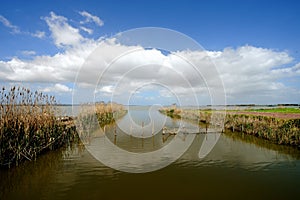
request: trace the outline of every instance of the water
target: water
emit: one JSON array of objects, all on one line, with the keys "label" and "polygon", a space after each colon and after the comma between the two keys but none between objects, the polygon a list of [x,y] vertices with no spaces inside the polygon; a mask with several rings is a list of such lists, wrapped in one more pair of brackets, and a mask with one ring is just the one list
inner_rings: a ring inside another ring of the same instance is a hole
[{"label": "water", "polygon": [[[215,147],[205,158],[200,159],[198,155],[201,144],[208,138],[203,134],[194,135],[194,139],[192,144],[185,154],[172,164],[159,170],[147,173],[128,173],[112,169],[102,164],[90,154],[84,146],[75,144],[72,146],[48,153],[41,156],[34,162],[27,162],[16,168],[0,171],[0,199],[202,199],[206,198],[231,199],[278,199],[297,198],[300,194],[299,188],[300,184],[300,151],[294,148],[272,144],[251,136],[228,132],[221,135]],[[110,141],[121,148],[134,153],[145,153],[154,151],[164,147],[171,143],[177,136],[167,136],[156,130],[162,120],[169,126],[180,127],[180,121],[171,119],[161,115],[154,109],[149,114],[145,108],[137,107],[120,121],[121,127],[129,126],[129,114],[137,125],[144,123],[144,137],[131,137],[123,133],[120,128],[115,139],[113,125],[107,127],[107,135]],[[194,124],[185,123],[185,126],[194,127]],[[154,136],[148,137],[150,133],[154,132]],[[152,121],[155,127],[152,132]]]}]

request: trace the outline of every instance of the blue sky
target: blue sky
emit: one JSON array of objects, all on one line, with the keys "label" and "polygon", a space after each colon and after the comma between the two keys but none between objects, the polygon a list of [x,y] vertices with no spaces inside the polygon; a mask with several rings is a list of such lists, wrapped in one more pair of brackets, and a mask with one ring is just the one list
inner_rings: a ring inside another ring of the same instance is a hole
[{"label": "blue sky", "polygon": [[[0,80],[3,85],[18,84],[25,84],[56,96],[61,103],[70,103],[72,99],[73,76],[78,69],[65,63],[63,70],[58,72],[58,79],[47,80],[47,73],[44,79],[42,73],[52,72],[60,68],[57,57],[61,55],[63,61],[70,57],[71,52],[79,51],[78,44],[82,45],[81,49],[94,48],[100,37],[109,38],[120,32],[141,27],[161,27],[175,30],[185,34],[199,43],[209,52],[215,52],[213,60],[218,66],[226,90],[228,103],[253,103],[262,104],[285,103],[300,103],[300,80],[300,47],[300,3],[296,1],[266,1],[262,0],[224,1],[115,1],[13,1],[1,1],[0,14],[0,57],[1,65]],[[144,92],[147,104],[156,103],[157,99],[151,103],[150,95],[157,92]],[[169,99],[161,99],[163,105],[173,101]],[[232,63],[233,58],[241,57],[238,62]],[[74,37],[62,34],[71,33],[75,31]],[[210,100],[203,100],[203,104],[210,104]],[[109,88],[113,84],[109,83],[102,90]],[[55,27],[60,25],[56,23],[63,23],[59,30]],[[257,63],[265,63],[260,68]],[[69,70],[69,75],[62,74]],[[103,99],[108,100],[104,94]],[[38,73],[39,69],[44,69]],[[256,66],[252,67],[251,63]]]}]

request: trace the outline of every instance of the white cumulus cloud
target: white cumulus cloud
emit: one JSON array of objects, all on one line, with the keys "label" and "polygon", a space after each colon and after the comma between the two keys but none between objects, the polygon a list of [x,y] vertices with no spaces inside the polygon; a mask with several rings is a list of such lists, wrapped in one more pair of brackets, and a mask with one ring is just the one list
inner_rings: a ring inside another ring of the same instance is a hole
[{"label": "white cumulus cloud", "polygon": [[[22,59],[15,57],[8,60],[0,60],[0,81],[7,82],[46,83],[51,85],[40,90],[47,92],[55,92],[59,93],[72,91],[65,83],[75,83],[84,90],[96,90],[92,94],[96,94],[98,98],[107,97],[112,94],[122,103],[128,103],[128,96],[143,88],[154,89],[160,98],[185,97],[187,104],[195,93],[204,104],[210,104],[210,95],[214,95],[211,89],[215,89],[215,93],[222,92],[221,82],[223,83],[229,103],[268,103],[299,102],[300,96],[300,89],[293,84],[288,84],[282,79],[287,79],[299,82],[300,72],[300,63],[296,63],[287,52],[247,45],[236,48],[229,47],[219,51],[199,51],[185,50],[173,52],[166,54],[156,49],[146,49],[140,46],[130,46],[117,42],[117,38],[109,38],[89,39],[81,35],[80,30],[92,34],[93,30],[81,24],[93,22],[98,26],[102,26],[103,22],[100,18],[84,11],[78,13],[86,19],[81,21],[79,27],[72,26],[66,17],[50,12],[49,16],[43,18],[49,27],[54,44],[63,50],[53,55],[38,55],[33,51],[22,51],[22,55],[28,55],[32,59]],[[14,31],[19,30],[17,26],[12,25],[7,19],[0,15],[0,22]],[[45,32],[38,31],[31,35],[40,38],[45,37]],[[84,98],[86,94],[79,95]]]},{"label": "white cumulus cloud", "polygon": [[112,93],[114,88],[114,87],[110,85],[108,86],[103,86],[100,90],[101,92]]},{"label": "white cumulus cloud", "polygon": [[72,89],[65,85],[58,83],[56,84],[55,84],[52,86],[41,89],[39,90],[42,92],[52,92],[61,93],[72,92]]},{"label": "white cumulus cloud", "polygon": [[51,34],[52,37],[56,46],[61,47],[70,46],[74,46],[80,44],[84,39],[80,34],[78,29],[73,27],[68,23],[68,19],[62,16],[57,15],[53,12],[50,12],[50,16],[45,17],[44,19],[49,27]]},{"label": "white cumulus cloud", "polygon": [[[91,40],[76,47],[70,48],[53,56],[37,56],[30,60],[23,60],[16,58],[6,61],[0,61],[0,81],[48,82],[55,84],[66,82],[74,82],[77,75],[77,84],[86,88],[97,89],[97,93],[101,99],[101,94],[106,95],[113,92],[120,100],[140,87],[158,83],[165,87],[158,91],[162,97],[168,98],[174,94],[188,97],[192,91],[200,95],[209,95],[209,87],[221,87],[215,84],[219,77],[223,81],[229,103],[255,103],[283,101],[295,101],[300,98],[298,89],[285,85],[280,79],[300,76],[300,63],[292,65],[293,58],[289,56],[287,52],[281,52],[270,49],[247,46],[236,48],[227,48],[222,51],[179,51],[166,55],[155,49],[145,49],[139,46],[128,46],[117,43],[114,39],[97,41]],[[55,87],[45,89],[44,91],[65,91],[61,85],[54,85]],[[182,59],[182,56],[199,68],[197,72]],[[219,74],[213,73],[214,62]],[[121,56],[112,63],[117,56]],[[96,48],[100,41],[101,46]]]}]

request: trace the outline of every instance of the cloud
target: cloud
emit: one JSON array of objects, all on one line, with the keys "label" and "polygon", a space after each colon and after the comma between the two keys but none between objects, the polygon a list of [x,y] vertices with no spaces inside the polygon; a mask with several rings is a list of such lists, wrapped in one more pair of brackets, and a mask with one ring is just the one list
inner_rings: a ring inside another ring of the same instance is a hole
[{"label": "cloud", "polygon": [[[216,84],[219,78],[222,78],[230,102],[252,102],[256,103],[280,101],[280,96],[285,96],[285,101],[289,101],[296,102],[299,94],[295,96],[295,88],[286,86],[280,79],[299,75],[299,64],[295,65],[292,64],[293,58],[289,56],[287,52],[280,52],[269,49],[250,46],[246,45],[236,49],[228,48],[218,52],[210,51],[187,51],[173,52],[168,55],[164,55],[158,49],[147,50],[137,46],[128,47],[115,44],[106,46],[103,46],[102,50],[95,54],[95,59],[99,70],[102,71],[110,60],[109,56],[113,55],[117,58],[105,72],[101,78],[101,87],[105,87],[112,84],[117,83],[114,93],[121,98],[122,94],[126,93],[147,84],[158,83],[167,86],[178,95],[189,97],[192,92],[199,94],[209,95],[209,90],[208,86],[217,90],[222,88]],[[98,71],[92,66],[84,66],[90,70],[82,71],[82,78],[80,81],[92,84],[100,75],[93,72]],[[184,60],[181,58],[185,58],[198,67],[199,74]],[[214,62],[220,74],[213,72]],[[118,57],[125,52],[131,52],[125,56]],[[290,95],[286,96],[290,91]],[[124,52],[120,51],[122,48]]]},{"label": "cloud", "polygon": [[[300,71],[300,63],[296,63],[287,52],[247,45],[236,48],[229,47],[219,51],[199,51],[185,50],[173,52],[166,54],[156,49],[146,49],[140,46],[130,46],[122,44],[115,38],[103,38],[95,39],[87,38],[79,33],[83,31],[89,34],[93,33],[92,29],[82,24],[94,23],[98,26],[103,26],[103,22],[100,18],[85,11],[78,12],[84,19],[78,27],[72,26],[66,17],[50,12],[49,16],[42,18],[48,25],[54,43],[57,47],[62,48],[60,52],[53,55],[38,55],[33,51],[21,51],[23,55],[31,57],[23,60],[15,56],[9,60],[0,60],[0,82],[46,83],[52,85],[41,89],[45,92],[71,92],[70,88],[63,84],[76,82],[77,86],[83,91],[94,90],[98,98],[108,97],[112,94],[122,103],[127,103],[129,95],[139,92],[141,88],[147,88],[147,92],[156,91],[157,98],[172,101],[176,98],[186,98],[186,103],[190,103],[195,93],[203,104],[211,104],[211,88],[215,89],[215,93],[222,92],[222,86],[219,82],[223,81],[229,103],[271,103],[294,102],[299,103],[300,95],[299,83]],[[5,26],[11,29],[13,33],[25,34],[39,38],[44,38],[46,34],[43,30],[32,33],[24,32],[0,14],[0,22]],[[295,81],[288,84],[286,79]],[[83,98],[87,95],[81,94]]]},{"label": "cloud", "polygon": [[42,92],[46,92],[47,93],[52,92],[61,93],[72,92],[72,89],[65,85],[58,83],[50,87],[47,87],[39,90]]},{"label": "cloud", "polygon": [[93,22],[100,27],[104,25],[103,19],[102,21],[99,17],[98,17],[91,14],[85,11],[83,11],[79,12],[80,15],[86,18],[85,19],[84,21],[80,21],[81,24],[85,24],[88,23]]},{"label": "cloud", "polygon": [[[277,82],[279,78],[288,77],[292,75],[296,72],[293,66],[289,67],[283,68],[283,66],[292,62],[293,58],[289,56],[287,52],[277,52],[270,49],[259,48],[251,46],[244,46],[236,49],[228,48],[221,52],[213,59],[217,66],[224,82],[226,88],[229,95],[238,93],[243,95],[256,93],[259,94],[263,94],[282,89],[282,85]],[[277,73],[279,69],[281,72]]]},{"label": "cloud", "polygon": [[163,89],[159,91],[160,96],[162,97],[169,98],[173,97],[172,93],[169,91],[165,89]]},{"label": "cloud", "polygon": [[35,31],[37,32],[30,34],[34,37],[36,37],[41,39],[45,37],[45,32],[43,31]]},{"label": "cloud", "polygon": [[23,60],[15,57],[8,61],[0,61],[0,71],[3,71],[0,74],[0,81],[20,82],[18,81],[27,82],[43,82],[54,83],[67,81],[74,82],[76,75],[78,70],[84,62],[86,57],[88,56],[95,47],[97,43],[87,43],[79,47],[66,50],[62,53],[58,53],[52,56],[47,55],[39,56],[35,56],[28,60]]},{"label": "cloud", "polygon": [[[178,97],[185,98],[187,105],[193,97],[193,92],[197,94],[203,104],[210,104],[209,87],[220,87],[217,83],[220,77],[224,84],[229,103],[265,103],[298,102],[300,95],[299,89],[285,84],[281,79],[300,77],[300,63],[295,64],[292,57],[288,53],[265,48],[261,48],[247,45],[236,48],[226,48],[221,51],[184,51],[172,52],[167,55],[156,49],[145,49],[140,46],[128,46],[117,42],[114,38],[94,40],[78,36],[74,43],[58,38],[54,41],[61,45],[69,45],[65,50],[52,56],[34,56],[34,52],[22,52],[33,56],[32,60],[23,60],[15,57],[8,61],[0,61],[0,80],[12,82],[39,82],[52,83],[53,86],[44,88],[43,92],[68,92],[72,91],[62,83],[72,83],[76,80],[76,84],[84,90],[97,90],[97,97],[101,98],[108,97],[113,93],[119,103],[127,103],[129,95],[141,87],[157,86],[153,88],[162,100]],[[71,34],[67,19],[52,13],[48,20],[55,36],[62,29],[67,29],[62,31]],[[198,72],[193,68],[190,63],[198,67]],[[213,71],[213,67],[217,68],[219,75]],[[83,92],[82,99],[86,96]]]},{"label": "cloud", "polygon": [[104,86],[99,90],[100,92],[111,93],[114,91],[114,86],[110,85],[106,86]]},{"label": "cloud", "polygon": [[88,33],[88,34],[92,34],[93,32],[93,30],[82,26],[80,26],[80,29]]},{"label": "cloud", "polygon": [[23,31],[22,32],[18,26],[14,25],[7,19],[1,15],[0,16],[0,22],[5,26],[11,29],[13,34],[23,34],[28,35],[39,38],[44,38],[45,36],[45,32],[41,31],[37,31],[34,33],[32,33]]},{"label": "cloud", "polygon": [[11,29],[12,31],[12,33],[20,33],[20,31],[19,27],[12,24],[11,23],[9,20],[4,17],[5,16],[0,15],[0,22],[5,26]]},{"label": "cloud", "polygon": [[36,52],[35,51],[31,51],[25,50],[26,51],[22,51],[21,53],[26,56],[31,56],[36,55]]},{"label": "cloud", "polygon": [[68,19],[62,16],[57,15],[53,12],[50,12],[50,16],[42,18],[46,21],[46,22],[50,29],[52,38],[53,38],[54,42],[57,47],[62,47],[79,45],[84,39],[80,34],[78,29],[73,27],[69,24],[68,23]]}]

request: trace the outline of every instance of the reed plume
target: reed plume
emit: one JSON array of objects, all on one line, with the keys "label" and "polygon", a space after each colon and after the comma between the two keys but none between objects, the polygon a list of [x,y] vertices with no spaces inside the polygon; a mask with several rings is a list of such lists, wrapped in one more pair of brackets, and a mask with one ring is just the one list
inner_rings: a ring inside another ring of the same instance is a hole
[{"label": "reed plume", "polygon": [[9,89],[2,87],[0,94],[0,166],[6,166],[17,165],[22,161],[35,159],[38,154],[49,148],[54,148],[60,146],[63,142],[62,138],[65,138],[66,130],[64,125],[56,119],[56,106],[57,104],[54,96],[49,96],[37,91],[32,92],[30,89],[23,87],[18,87],[14,86]]}]

